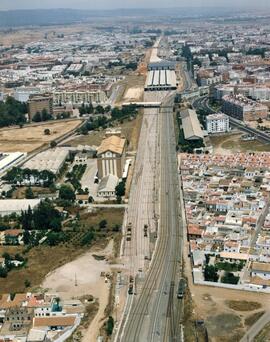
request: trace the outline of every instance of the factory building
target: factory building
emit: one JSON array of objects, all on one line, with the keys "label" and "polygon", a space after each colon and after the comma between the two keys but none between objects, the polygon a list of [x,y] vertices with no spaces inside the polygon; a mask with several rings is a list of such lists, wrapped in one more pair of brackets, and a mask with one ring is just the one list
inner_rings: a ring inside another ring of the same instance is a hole
[{"label": "factory building", "polygon": [[184,138],[187,140],[198,140],[203,139],[204,136],[195,110],[187,109],[182,111],[181,112],[182,125],[184,133]]},{"label": "factory building", "polygon": [[41,171],[45,170],[50,171],[55,174],[58,174],[65,161],[69,155],[69,150],[65,148],[62,148],[58,147],[53,150],[52,149],[45,151],[42,152],[38,154],[25,163],[24,162],[23,168],[28,168],[32,170],[34,169],[40,171]]},{"label": "factory building", "polygon": [[98,177],[101,179],[109,175],[110,174],[121,178],[124,170],[126,153],[126,139],[118,136],[112,135],[107,138],[103,139],[102,143],[98,149],[97,154]]},{"label": "factory building", "polygon": [[3,199],[1,200],[0,211],[0,216],[4,216],[14,214],[21,214],[22,211],[26,211],[30,208],[32,209],[36,207],[40,202],[42,200],[38,199]]},{"label": "factory building", "polygon": [[19,162],[23,160],[23,158],[28,154],[19,152],[10,153],[6,153],[0,152],[0,174],[3,172],[7,171],[10,168],[14,166]]}]

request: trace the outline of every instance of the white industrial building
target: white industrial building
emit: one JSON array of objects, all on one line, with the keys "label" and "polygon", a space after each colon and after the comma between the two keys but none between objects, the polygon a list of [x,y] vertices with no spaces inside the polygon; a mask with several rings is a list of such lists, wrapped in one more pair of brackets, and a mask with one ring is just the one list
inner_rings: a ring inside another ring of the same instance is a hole
[{"label": "white industrial building", "polygon": [[181,111],[181,113],[182,125],[184,133],[184,138],[187,140],[196,140],[203,139],[204,135],[199,122],[196,111],[189,109],[188,109]]},{"label": "white industrial building", "polygon": [[102,179],[98,187],[98,191],[97,193],[98,197],[110,198],[115,197],[115,189],[118,184],[119,180],[117,176],[110,174],[103,178]]},{"label": "white industrial building", "polygon": [[19,152],[10,153],[0,152],[0,174],[6,171],[10,168],[14,166],[19,162],[23,160],[23,158],[28,154]]},{"label": "white industrial building", "polygon": [[222,133],[228,132],[230,129],[229,120],[229,116],[223,113],[218,113],[216,114],[208,115],[206,119],[207,127],[207,131],[209,134]]},{"label": "white industrial building", "polygon": [[173,70],[163,70],[159,69],[161,70],[150,70],[148,73],[146,81],[145,88],[146,91],[167,90],[172,90],[177,88],[176,75],[175,71]]},{"label": "white industrial building", "polygon": [[65,161],[69,155],[69,150],[65,148],[56,147],[58,148],[48,150],[40,153],[35,156],[28,161],[23,165],[23,169],[24,168],[34,169],[40,171],[47,170],[53,172],[55,175],[59,172]]},{"label": "white industrial building", "polygon": [[38,199],[1,199],[0,202],[0,216],[4,216],[14,214],[21,214],[22,211],[26,211],[30,208],[32,209],[36,207],[40,202],[42,200]]}]

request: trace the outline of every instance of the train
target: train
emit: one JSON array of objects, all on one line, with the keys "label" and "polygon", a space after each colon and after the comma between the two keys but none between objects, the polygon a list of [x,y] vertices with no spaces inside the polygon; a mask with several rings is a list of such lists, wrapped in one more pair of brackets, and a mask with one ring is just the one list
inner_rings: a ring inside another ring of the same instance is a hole
[{"label": "train", "polygon": [[182,299],[184,297],[186,285],[186,280],[183,278],[181,278],[179,282],[177,296],[178,299]]}]

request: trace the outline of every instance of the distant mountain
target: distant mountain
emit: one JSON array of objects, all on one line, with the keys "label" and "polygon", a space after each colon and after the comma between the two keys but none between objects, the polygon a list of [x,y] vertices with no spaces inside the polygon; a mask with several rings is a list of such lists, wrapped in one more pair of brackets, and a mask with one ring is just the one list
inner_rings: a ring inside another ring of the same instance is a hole
[{"label": "distant mountain", "polygon": [[[181,8],[159,9],[128,9],[106,10],[87,10],[65,9],[52,9],[30,10],[18,10],[0,11],[0,27],[5,28],[24,26],[55,25],[68,24],[85,21],[92,21],[97,18],[106,17],[148,17],[163,16],[196,17],[221,16],[232,15],[231,10],[220,8]],[[234,9],[234,15],[238,12]]]}]

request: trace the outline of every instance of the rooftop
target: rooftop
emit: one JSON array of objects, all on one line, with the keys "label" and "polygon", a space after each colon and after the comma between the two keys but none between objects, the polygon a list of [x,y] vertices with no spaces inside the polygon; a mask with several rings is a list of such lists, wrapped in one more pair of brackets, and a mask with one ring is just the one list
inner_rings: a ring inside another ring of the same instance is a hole
[{"label": "rooftop", "polygon": [[103,140],[100,146],[99,146],[97,154],[99,155],[105,152],[110,151],[118,154],[122,154],[123,153],[126,142],[126,139],[115,135],[113,135],[109,137],[104,139]]}]

